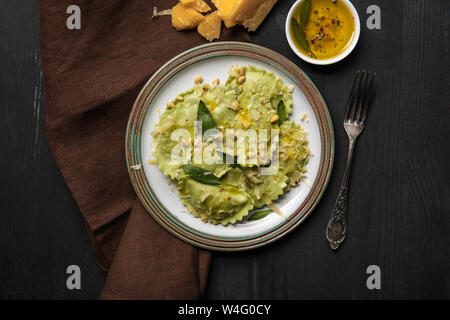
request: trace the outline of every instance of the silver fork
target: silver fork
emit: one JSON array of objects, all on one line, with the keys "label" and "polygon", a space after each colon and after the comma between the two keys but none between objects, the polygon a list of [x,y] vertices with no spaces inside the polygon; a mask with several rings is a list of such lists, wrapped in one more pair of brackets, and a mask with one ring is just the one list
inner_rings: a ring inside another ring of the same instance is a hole
[{"label": "silver fork", "polygon": [[369,102],[373,89],[375,74],[370,72],[358,71],[353,83],[352,89],[348,99],[347,105],[344,118],[344,128],[348,136],[349,142],[348,154],[343,178],[337,200],[328,222],[326,230],[326,237],[332,250],[338,249],[345,239],[347,234],[347,205],[348,183],[353,154],[354,147],[356,139],[363,130],[365,125]]}]

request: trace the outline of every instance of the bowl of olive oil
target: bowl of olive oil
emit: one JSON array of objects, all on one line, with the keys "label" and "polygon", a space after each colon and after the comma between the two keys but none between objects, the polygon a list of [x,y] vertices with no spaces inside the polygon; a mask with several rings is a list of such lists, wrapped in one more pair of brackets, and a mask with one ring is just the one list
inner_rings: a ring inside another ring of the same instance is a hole
[{"label": "bowl of olive oil", "polygon": [[350,54],[355,47],[358,41],[360,33],[360,22],[358,14],[356,10],[349,0],[297,0],[291,8],[287,16],[286,23],[286,36],[291,49],[303,60],[313,64],[326,65],[340,61]]}]

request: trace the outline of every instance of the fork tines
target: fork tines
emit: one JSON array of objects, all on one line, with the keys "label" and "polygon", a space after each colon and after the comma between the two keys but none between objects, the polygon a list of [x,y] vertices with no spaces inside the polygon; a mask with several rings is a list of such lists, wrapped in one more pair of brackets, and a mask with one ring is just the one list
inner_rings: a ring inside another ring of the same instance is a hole
[{"label": "fork tines", "polygon": [[353,83],[352,89],[348,100],[346,109],[345,113],[344,122],[354,122],[363,125],[366,119],[370,97],[372,93],[375,75],[376,74],[369,71],[366,71],[358,71]]}]

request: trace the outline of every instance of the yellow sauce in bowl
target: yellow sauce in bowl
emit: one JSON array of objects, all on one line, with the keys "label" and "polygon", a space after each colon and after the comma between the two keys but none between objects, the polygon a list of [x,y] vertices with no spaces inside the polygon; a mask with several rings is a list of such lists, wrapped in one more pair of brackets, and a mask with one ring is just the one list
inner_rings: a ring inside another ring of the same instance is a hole
[{"label": "yellow sauce in bowl", "polygon": [[[316,59],[323,60],[332,58],[342,53],[352,41],[355,33],[355,27],[354,18],[352,13],[345,3],[339,0],[335,3],[330,0],[312,0],[309,19],[304,29],[309,46]],[[306,51],[296,42],[291,29],[291,35],[298,50],[308,56],[312,56]],[[293,17],[300,23],[300,12],[301,4],[294,11]]]}]

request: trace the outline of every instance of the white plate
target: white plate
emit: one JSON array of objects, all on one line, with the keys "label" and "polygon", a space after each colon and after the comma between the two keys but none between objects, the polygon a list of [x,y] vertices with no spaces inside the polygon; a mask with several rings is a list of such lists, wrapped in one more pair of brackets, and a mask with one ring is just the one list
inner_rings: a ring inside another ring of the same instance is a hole
[{"label": "white plate", "polygon": [[[333,133],[326,106],[317,90],[305,76],[306,81],[299,81],[298,76],[293,75],[291,69],[304,75],[296,66],[290,65],[286,67],[276,53],[264,48],[242,43],[227,43],[235,49],[237,45],[242,51],[233,53],[233,49],[227,52],[223,42],[211,45],[201,46],[179,56],[161,68],[146,85],[137,100],[130,117],[127,136],[127,147],[133,147],[132,139],[135,138],[135,145],[139,145],[134,151],[136,158],[132,158],[133,150],[127,148],[127,161],[129,166],[142,164],[145,177],[137,180],[133,179],[141,170],[129,170],[134,185],[145,183],[136,190],[143,204],[162,226],[179,237],[192,243],[203,247],[221,250],[240,250],[258,246],[279,237],[279,229],[295,220],[300,221],[314,206],[324,189],[331,171],[334,149]],[[182,203],[177,192],[157,166],[148,164],[147,159],[156,159],[152,152],[152,138],[151,134],[159,120],[159,112],[163,112],[167,102],[172,100],[180,93],[194,86],[193,79],[200,74],[206,83],[210,83],[214,78],[219,78],[222,84],[227,80],[229,67],[236,64],[240,66],[252,65],[266,70],[281,78],[285,84],[294,86],[292,113],[289,118],[300,124],[308,133],[309,146],[313,155],[308,162],[305,181],[285,194],[274,202],[288,218],[287,220],[273,212],[263,219],[224,226],[204,222],[190,214]],[[316,193],[313,206],[299,213],[299,209],[312,194],[313,187],[321,189]],[[251,50],[255,51],[255,47],[265,53],[271,60],[263,59],[257,54],[244,54]],[[311,99],[311,90],[305,90],[305,85],[309,86],[318,97]],[[301,113],[306,113],[309,119],[305,122],[300,120]],[[194,56],[185,61],[188,54]],[[147,200],[155,203],[146,205]],[[169,69],[174,71],[168,77]],[[324,129],[324,111],[326,116]],[[162,211],[158,215],[153,211]],[[198,236],[206,241],[199,241]],[[269,234],[274,235],[266,239]],[[150,194],[145,196],[142,192]],[[322,175],[325,168],[326,174]],[[324,149],[324,143],[328,144]],[[196,54],[196,50],[201,52]]]}]

